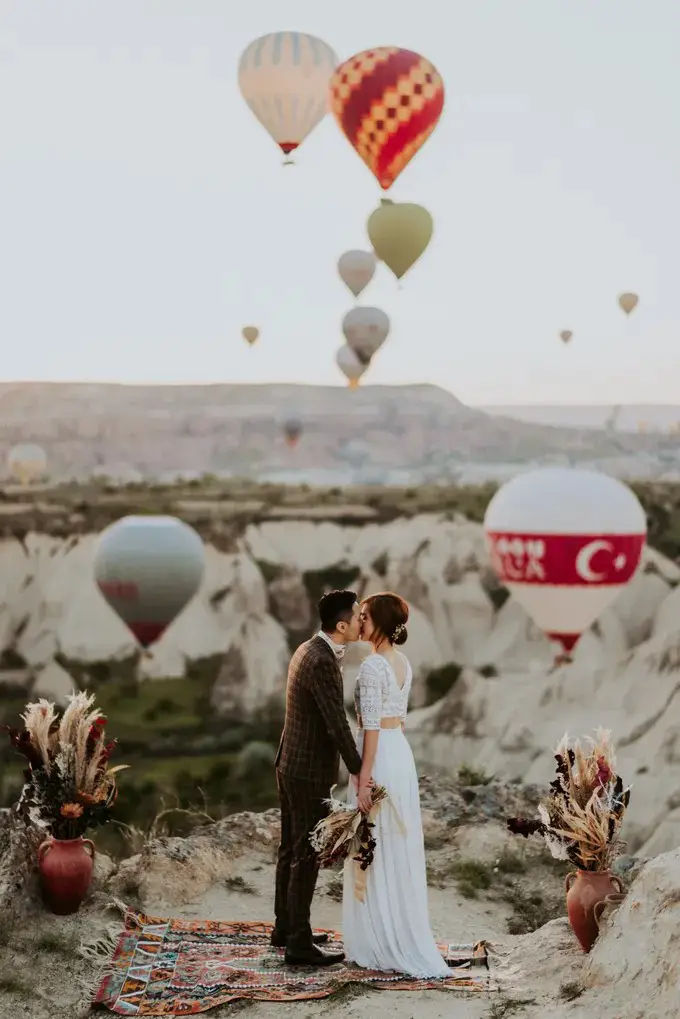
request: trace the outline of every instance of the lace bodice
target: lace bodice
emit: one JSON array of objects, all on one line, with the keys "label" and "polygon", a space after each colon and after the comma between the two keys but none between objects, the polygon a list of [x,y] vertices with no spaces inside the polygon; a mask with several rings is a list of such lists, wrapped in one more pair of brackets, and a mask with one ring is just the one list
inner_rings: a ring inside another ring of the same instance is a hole
[{"label": "lace bodice", "polygon": [[412,676],[411,664],[406,660],[407,670],[404,685],[400,688],[391,665],[380,654],[372,653],[361,664],[354,693],[354,704],[356,714],[361,716],[363,729],[379,729],[382,717],[400,717],[405,720],[407,712]]}]

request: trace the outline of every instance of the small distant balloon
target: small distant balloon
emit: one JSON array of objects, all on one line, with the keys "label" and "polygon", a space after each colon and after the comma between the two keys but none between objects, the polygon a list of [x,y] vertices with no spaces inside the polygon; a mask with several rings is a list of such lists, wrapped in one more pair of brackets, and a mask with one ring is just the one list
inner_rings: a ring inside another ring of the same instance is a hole
[{"label": "small distant balloon", "polygon": [[337,56],[331,48],[319,38],[303,33],[286,31],[268,34],[255,40],[246,48],[240,60],[238,73],[239,87],[248,106],[287,158],[298,147],[320,122],[328,111],[328,92],[330,80],[338,63]]},{"label": "small distant balloon", "polygon": [[189,525],[172,516],[131,516],[121,518],[101,532],[94,557],[94,576],[96,584],[106,601],[128,627],[144,649],[155,642],[191,600],[199,589],[205,566],[205,550],[200,537]]},{"label": "small distant balloon", "polygon": [[633,310],[635,309],[639,302],[639,297],[635,293],[627,292],[620,295],[618,301],[619,305],[626,315],[630,315]]},{"label": "small distant balloon", "polygon": [[242,336],[251,347],[257,340],[259,338],[260,332],[259,328],[252,326],[245,326],[242,330]]},{"label": "small distant balloon", "polygon": [[14,446],[10,451],[8,457],[8,467],[10,472],[22,485],[26,486],[42,477],[46,473],[47,463],[47,457],[45,452],[39,445],[31,443],[21,443]]},{"label": "small distant balloon", "polygon": [[373,356],[382,345],[388,336],[390,328],[390,320],[384,311],[374,307],[362,307],[352,308],[343,318],[342,329],[348,346],[354,353],[362,365],[368,366]]},{"label": "small distant balloon", "polygon": [[354,296],[358,297],[371,281],[375,273],[377,262],[375,253],[361,250],[351,250],[344,253],[338,261],[338,271],[341,278]]},{"label": "small distant balloon", "polygon": [[337,68],[330,81],[330,103],[338,124],[352,146],[374,175],[383,190],[388,190],[436,128],[444,106],[444,86],[441,76],[430,61],[413,51],[391,47],[379,47],[356,54]]},{"label": "small distant balloon", "polygon": [[422,255],[428,246],[433,234],[433,219],[429,212],[422,206],[410,203],[397,203],[387,199],[382,199],[381,204],[369,217],[367,224],[367,232],[377,258],[384,262],[397,278],[401,279]]},{"label": "small distant balloon", "polygon": [[290,448],[294,448],[298,443],[303,431],[302,423],[298,419],[292,418],[284,422],[283,430],[286,443]]},{"label": "small distant balloon", "polygon": [[568,330],[564,330],[560,332],[560,339],[565,343],[569,343],[573,335],[572,331]]},{"label": "small distant balloon", "polygon": [[350,388],[354,389],[358,387],[361,378],[366,370],[367,366],[362,364],[358,357],[350,347],[346,345],[339,349],[336,356],[336,363],[348,380]]}]

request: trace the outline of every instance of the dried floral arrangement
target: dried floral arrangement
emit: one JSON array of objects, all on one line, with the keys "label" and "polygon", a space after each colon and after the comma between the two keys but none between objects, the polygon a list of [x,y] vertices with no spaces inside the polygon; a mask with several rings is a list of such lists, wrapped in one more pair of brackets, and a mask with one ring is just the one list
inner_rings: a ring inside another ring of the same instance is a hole
[{"label": "dried floral arrangement", "polygon": [[117,794],[116,774],[129,766],[121,765],[111,768],[108,763],[116,744],[116,740],[107,740],[105,729],[107,720],[94,705],[95,696],[82,693],[72,693],[64,710],[60,712],[53,703],[45,699],[27,705],[22,717],[23,729],[4,726],[14,747],[27,759],[28,767],[24,772],[25,783],[16,810],[38,828],[58,839],[72,839],[84,835],[87,830],[110,821]]},{"label": "dried floral arrangement", "polygon": [[527,837],[534,834],[542,836],[554,858],[569,861],[581,870],[594,872],[607,871],[625,844],[619,838],[624,815],[630,799],[630,787],[624,788],[622,778],[616,774],[616,761],[609,730],[596,729],[594,738],[587,738],[590,748],[586,753],[578,740],[571,747],[566,733],[555,751],[557,778],[550,784],[550,793],[538,807],[538,819],[508,818],[507,823],[510,832]]},{"label": "dried floral arrangement", "polygon": [[347,858],[352,858],[364,873],[373,862],[376,844],[372,834],[373,825],[371,818],[375,811],[387,798],[386,789],[382,786],[375,786],[372,790],[372,807],[369,815],[362,814],[358,807],[349,805],[334,798],[332,789],[330,799],[326,801],[330,808],[329,814],[318,823],[310,835],[311,844],[318,856],[321,868],[326,868],[343,863]]}]

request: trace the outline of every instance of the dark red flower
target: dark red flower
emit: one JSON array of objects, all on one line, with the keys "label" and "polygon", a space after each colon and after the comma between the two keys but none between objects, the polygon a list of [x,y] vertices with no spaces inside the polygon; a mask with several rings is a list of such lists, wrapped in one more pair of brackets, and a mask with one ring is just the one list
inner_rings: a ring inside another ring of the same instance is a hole
[{"label": "dark red flower", "polygon": [[539,820],[532,820],[520,817],[508,818],[506,821],[508,829],[511,833],[521,835],[526,838],[531,835],[539,833],[544,830],[544,825]]}]

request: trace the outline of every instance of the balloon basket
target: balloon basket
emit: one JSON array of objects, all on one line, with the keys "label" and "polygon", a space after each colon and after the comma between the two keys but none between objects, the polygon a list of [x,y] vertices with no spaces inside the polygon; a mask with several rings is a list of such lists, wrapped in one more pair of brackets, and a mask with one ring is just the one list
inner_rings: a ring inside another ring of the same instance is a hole
[{"label": "balloon basket", "polygon": [[568,665],[573,663],[573,658],[565,652],[560,654],[556,655],[553,665],[550,671],[551,673],[555,671],[563,666]]},{"label": "balloon basket", "polygon": [[290,157],[286,157],[282,162],[282,166],[286,166],[295,165],[295,161],[291,158]]}]

